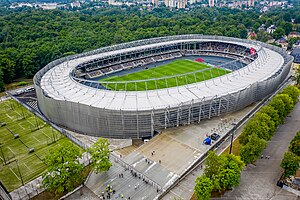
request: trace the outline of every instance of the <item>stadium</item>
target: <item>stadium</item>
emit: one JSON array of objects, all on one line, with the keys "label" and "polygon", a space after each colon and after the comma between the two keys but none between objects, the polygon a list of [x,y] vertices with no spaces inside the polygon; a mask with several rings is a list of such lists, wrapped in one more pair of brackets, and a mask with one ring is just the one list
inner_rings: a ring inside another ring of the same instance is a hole
[{"label": "stadium", "polygon": [[188,35],[180,35],[140,40],[106,47],[84,53],[66,57],[51,62],[37,73],[34,78],[34,82],[40,111],[51,121],[65,128],[84,134],[112,138],[148,138],[166,128],[186,125],[238,110],[266,97],[276,90],[289,74],[293,58],[280,48],[260,42],[220,36]]}]

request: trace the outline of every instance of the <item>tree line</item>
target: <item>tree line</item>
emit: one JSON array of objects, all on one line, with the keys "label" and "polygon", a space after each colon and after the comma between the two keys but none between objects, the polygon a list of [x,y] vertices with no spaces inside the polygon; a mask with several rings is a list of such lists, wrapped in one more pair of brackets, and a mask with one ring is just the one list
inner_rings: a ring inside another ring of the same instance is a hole
[{"label": "tree line", "polygon": [[[247,38],[247,29],[258,29],[260,24],[275,24],[284,30],[284,34],[288,34],[292,28],[299,31],[300,27],[296,23],[300,23],[300,11],[295,8],[285,12],[277,10],[271,11],[270,13],[262,14],[256,11],[246,11],[224,8],[194,8],[189,11],[179,10],[170,11],[169,9],[164,7],[156,8],[152,11],[140,10],[136,7],[125,7],[127,8],[83,9],[77,12],[58,10],[43,10],[28,8],[22,8],[11,10],[0,8],[0,91],[4,91],[3,83],[10,83],[17,78],[32,78],[34,74],[48,63],[58,58],[65,56],[83,52],[109,45],[136,40],[162,36],[184,34],[198,34],[221,35],[242,38]],[[295,24],[291,26],[290,18],[295,18]]]},{"label": "tree line", "polygon": [[284,118],[292,111],[298,99],[300,93],[299,89],[295,86],[290,85],[284,89],[271,100],[267,105],[262,107],[260,111],[255,114],[247,123],[244,127],[240,136],[239,135],[240,149],[240,154],[241,158],[245,164],[254,163],[257,159],[261,157],[261,153],[266,146],[268,141],[269,141],[275,132],[278,126],[284,122]]},{"label": "tree line", "polygon": [[[262,107],[247,123],[244,127],[241,134],[238,138],[240,143],[240,155],[236,156],[232,154],[227,155],[223,154],[219,156],[213,151],[209,152],[205,162],[204,174],[198,177],[195,182],[196,183],[194,188],[195,194],[197,199],[206,200],[210,198],[212,192],[222,192],[231,189],[235,186],[238,186],[240,182],[240,174],[246,164],[253,163],[262,156],[262,152],[273,135],[280,124],[283,123],[284,119],[293,109],[298,100],[300,94],[300,90],[295,86],[289,85],[273,98],[267,105]],[[289,152],[286,153],[282,161],[281,165],[285,170],[285,176],[294,175],[297,169],[299,169],[300,159],[300,133],[299,131],[292,141],[289,148]]]}]

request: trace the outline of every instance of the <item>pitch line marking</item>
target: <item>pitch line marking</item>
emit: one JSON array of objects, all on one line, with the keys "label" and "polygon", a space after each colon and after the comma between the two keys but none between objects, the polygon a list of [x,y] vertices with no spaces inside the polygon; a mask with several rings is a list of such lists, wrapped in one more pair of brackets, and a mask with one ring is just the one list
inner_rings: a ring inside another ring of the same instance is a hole
[{"label": "pitch line marking", "polygon": [[42,141],[38,140],[34,135],[33,137],[36,141],[40,143]]},{"label": "pitch line marking", "polygon": [[21,124],[17,124],[24,130],[26,130]]},{"label": "pitch line marking", "polygon": [[8,146],[7,148],[15,155],[16,153]]},{"label": "pitch line marking", "polygon": [[33,171],[25,164],[27,163],[23,163],[24,166],[31,172]]},{"label": "pitch line marking", "polygon": [[16,176],[18,175],[12,170],[13,169],[9,167],[9,168],[12,172],[17,178],[18,180],[22,180],[18,177],[20,176]]},{"label": "pitch line marking", "polygon": [[14,112],[18,114],[20,116],[22,116],[20,113],[14,110]]},{"label": "pitch line marking", "polygon": [[29,122],[32,126],[36,126],[32,123],[30,122],[32,121],[27,120],[27,122]]},{"label": "pitch line marking", "polygon": [[8,114],[5,115],[12,120],[15,118],[12,117]]},{"label": "pitch line marking", "polygon": [[47,137],[50,139],[52,138],[50,137],[42,130],[41,132]]}]

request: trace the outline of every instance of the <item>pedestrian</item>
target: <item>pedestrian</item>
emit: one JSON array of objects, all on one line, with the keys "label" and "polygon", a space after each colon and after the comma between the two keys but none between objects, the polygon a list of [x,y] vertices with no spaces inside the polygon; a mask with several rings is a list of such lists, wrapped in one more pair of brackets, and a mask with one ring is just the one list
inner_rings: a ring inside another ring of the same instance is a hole
[{"label": "pedestrian", "polygon": [[261,159],[263,159],[264,155],[261,155]]},{"label": "pedestrian", "polygon": [[161,160],[159,160],[159,164],[161,164]]}]

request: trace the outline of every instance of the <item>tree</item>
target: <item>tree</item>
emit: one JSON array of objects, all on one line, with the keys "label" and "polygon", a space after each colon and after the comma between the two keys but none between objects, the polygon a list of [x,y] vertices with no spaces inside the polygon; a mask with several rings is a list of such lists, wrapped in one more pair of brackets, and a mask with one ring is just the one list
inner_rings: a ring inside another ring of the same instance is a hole
[{"label": "tree", "polygon": [[240,150],[240,154],[242,161],[246,164],[252,163],[254,162],[260,157],[263,150],[266,147],[267,143],[264,139],[261,139],[255,134],[249,136],[249,140],[247,144],[246,145],[242,145]]},{"label": "tree", "polygon": [[296,103],[298,100],[298,96],[299,98],[300,91],[297,87],[290,85],[288,86],[287,87],[283,89],[281,93],[283,94],[287,94],[288,96],[292,98],[293,102],[293,104],[297,104]]},{"label": "tree", "polygon": [[242,161],[240,156],[236,156],[233,154],[228,154],[230,155],[226,155],[226,159],[227,158],[225,163],[225,167],[227,168],[234,169],[236,168],[238,171],[242,171],[245,165],[243,161]]},{"label": "tree", "polygon": [[218,175],[220,170],[223,166],[224,165],[224,161],[223,157],[219,157],[214,151],[209,151],[206,160],[206,166],[204,171],[207,177],[211,179],[213,179]]},{"label": "tree", "polygon": [[268,105],[273,107],[277,112],[280,118],[280,122],[282,122],[285,116],[285,103],[279,98],[278,98],[275,96],[270,102]]},{"label": "tree", "polygon": [[291,152],[290,153],[289,151],[284,154],[284,157],[280,165],[285,171],[284,173],[285,177],[288,177],[294,175],[299,168],[299,164],[300,160],[299,157]]},{"label": "tree", "polygon": [[253,31],[257,32],[259,27],[261,26],[259,22],[255,22],[255,23],[252,28],[253,30]]},{"label": "tree", "polygon": [[223,167],[222,167],[218,176],[220,188],[225,189],[230,189],[235,186],[238,186],[240,182],[240,174],[244,166],[244,163],[239,156],[236,156],[232,154],[230,154],[225,156],[225,162]]},{"label": "tree", "polygon": [[50,191],[59,194],[68,191],[68,192],[74,189],[74,186],[82,181],[81,173],[84,166],[78,161],[81,156],[79,149],[73,145],[69,144],[67,145],[61,146],[56,149],[50,150],[50,155],[46,158],[46,162],[48,167],[48,172],[43,178],[43,186]]},{"label": "tree", "polygon": [[199,177],[198,176],[195,182],[196,183],[194,189],[196,196],[197,200],[209,200],[210,198],[211,193],[213,188],[213,183],[207,176],[203,175]]},{"label": "tree", "polygon": [[220,187],[224,189],[230,189],[234,187],[234,186],[238,186],[240,182],[240,172],[235,169],[225,168],[220,171],[219,179],[220,183]]},{"label": "tree", "polygon": [[239,138],[240,143],[243,145],[245,145],[249,140],[249,136],[254,134],[256,135],[260,138],[266,140],[266,141],[270,139],[273,134],[273,133],[275,130],[275,124],[267,114],[262,113],[258,113],[246,124],[242,131],[242,133]]},{"label": "tree", "polygon": [[263,42],[267,42],[269,38],[269,34],[266,32],[262,30],[259,30],[257,33],[257,40]]},{"label": "tree", "polygon": [[0,92],[4,92],[5,91],[5,87],[3,79],[3,73],[0,67]]},{"label": "tree", "polygon": [[291,23],[283,22],[285,23],[282,23],[281,27],[282,27],[286,35],[287,35],[292,31],[293,27]]},{"label": "tree", "polygon": [[240,180],[240,173],[244,166],[244,164],[240,157],[232,154],[228,155],[221,155],[219,156],[214,153],[216,152],[210,151],[206,160],[206,166],[204,172],[205,176],[211,180],[213,185],[213,190],[218,191],[231,188],[238,185]]},{"label": "tree", "polygon": [[258,113],[264,113],[268,115],[275,124],[276,128],[281,122],[280,117],[279,118],[278,111],[273,108],[272,106],[268,105],[265,106],[264,105]]},{"label": "tree", "polygon": [[289,147],[289,151],[290,151],[295,154],[295,155],[300,156],[300,132],[297,132],[296,135],[292,140]]},{"label": "tree", "polygon": [[109,159],[110,152],[108,146],[109,148],[109,143],[107,139],[101,138],[89,149],[89,153],[91,154],[92,160],[92,166],[93,166],[96,173],[107,171],[112,165],[112,164]]},{"label": "tree", "polygon": [[284,29],[280,27],[278,28],[274,31],[272,35],[274,38],[275,39],[277,40],[278,39],[282,37],[285,33]]},{"label": "tree", "polygon": [[294,107],[294,103],[292,98],[287,94],[277,94],[275,98],[277,98],[281,99],[284,103],[285,106],[283,107],[285,108],[284,115],[285,117],[292,111]]}]

